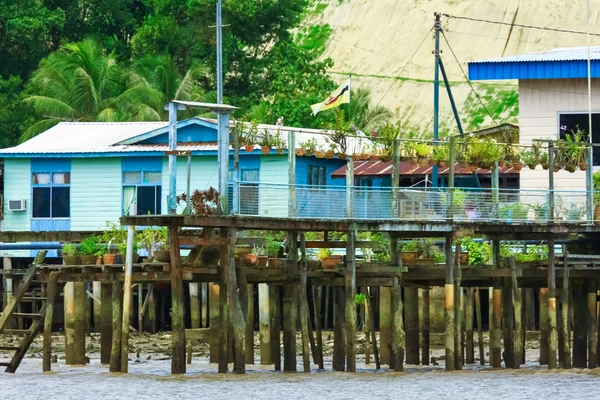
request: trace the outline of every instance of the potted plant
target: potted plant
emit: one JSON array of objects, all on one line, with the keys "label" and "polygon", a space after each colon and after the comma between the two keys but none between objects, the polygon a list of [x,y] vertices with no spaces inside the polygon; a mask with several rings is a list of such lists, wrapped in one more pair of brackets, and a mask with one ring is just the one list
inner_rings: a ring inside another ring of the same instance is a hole
[{"label": "potted plant", "polygon": [[279,268],[283,266],[283,259],[278,257],[281,247],[281,243],[276,240],[271,236],[266,237],[266,245],[265,245],[268,258],[268,266],[270,267]]},{"label": "potted plant", "polygon": [[157,242],[155,243],[156,249],[154,252],[154,259],[159,262],[170,262],[170,246],[168,236],[168,228],[164,227],[165,228],[160,228],[156,230],[156,238]]},{"label": "potted plant", "polygon": [[422,143],[416,143],[414,146],[414,150],[416,154],[417,158],[417,163],[422,167],[427,165],[431,156],[432,148],[429,144],[421,142]]},{"label": "potted plant", "polygon": [[80,243],[79,249],[81,254],[80,253],[80,258],[81,264],[86,265],[96,265],[98,257],[97,253],[101,248],[99,238],[97,235],[91,235]]},{"label": "potted plant", "polygon": [[528,149],[523,151],[521,154],[521,159],[524,165],[526,165],[529,169],[534,170],[539,162],[539,155],[533,147],[532,149]]},{"label": "potted plant", "polygon": [[325,152],[323,148],[324,147],[320,145],[316,147],[315,154],[316,158],[325,158]]},{"label": "potted plant", "polygon": [[416,263],[418,259],[421,254],[418,241],[414,239],[408,242],[407,242],[402,245],[402,249],[401,258],[403,263],[412,264]]},{"label": "potted plant", "polygon": [[595,224],[600,224],[600,171],[598,171],[593,173],[593,187],[594,195],[593,193],[594,205],[594,216],[593,216]]},{"label": "potted plant", "polygon": [[420,243],[420,247],[422,251],[422,255],[418,259],[426,264],[431,264],[431,265],[435,264],[436,257],[440,252],[434,240],[422,240]]},{"label": "potted plant", "polygon": [[530,208],[533,209],[536,221],[541,222],[547,222],[549,218],[549,209],[547,203],[542,203],[544,204],[536,204],[530,205]]},{"label": "potted plant", "polygon": [[516,170],[516,171],[520,171],[522,169],[523,165],[523,164],[521,161],[521,157],[519,153],[517,152],[516,151],[513,155],[512,160],[512,168]]},{"label": "potted plant", "polygon": [[111,251],[107,249],[105,253],[102,256],[103,264],[106,265],[114,265],[116,261],[116,254],[109,252]]},{"label": "potted plant", "polygon": [[549,156],[547,152],[543,152],[540,156],[540,163],[542,167],[544,170],[548,170],[549,168]]},{"label": "potted plant", "polygon": [[[127,244],[126,242],[122,242],[117,244],[117,252],[115,260],[116,265],[117,264],[125,264],[126,262]],[[134,241],[133,245],[133,249],[132,262],[137,264],[138,260],[138,256],[137,252],[138,248],[138,245],[136,241]]]},{"label": "potted plant", "polygon": [[318,252],[318,257],[324,270],[333,270],[337,267],[340,262],[340,256],[333,256],[331,250],[328,248],[321,248]]},{"label": "potted plant", "polygon": [[62,249],[63,259],[64,265],[79,265],[79,256],[75,244],[69,243],[63,245]]},{"label": "potted plant", "polygon": [[272,144],[276,149],[277,153],[281,155],[285,153],[286,148],[286,144],[284,140],[282,138],[280,131],[278,130],[276,134],[272,136]]},{"label": "potted plant", "polygon": [[568,208],[567,208],[563,211],[565,211],[564,215],[565,215],[568,221],[579,221],[584,217],[586,210],[585,206],[579,206],[575,203],[571,203]]},{"label": "potted plant", "polygon": [[317,143],[315,138],[312,138],[308,140],[299,144],[300,148],[300,149],[296,150],[296,154],[300,156],[310,156],[314,154],[315,152],[317,147]]},{"label": "potted plant", "polygon": [[307,261],[307,269],[310,271],[314,271],[318,270],[318,269],[320,262],[318,259],[310,258]]},{"label": "potted plant", "polygon": [[439,167],[443,168],[447,166],[447,162],[450,158],[450,153],[449,148],[447,144],[439,144],[436,146],[434,146],[433,151],[433,158],[435,162]]},{"label": "potted plant", "polygon": [[273,142],[272,143],[271,135],[267,129],[265,129],[262,137],[261,144],[261,150],[263,154],[268,154],[270,153]]},{"label": "potted plant", "polygon": [[262,246],[254,246],[250,255],[247,255],[247,259],[253,264],[255,264],[259,267],[264,269],[267,265],[268,258],[266,255],[266,251],[264,247]]}]

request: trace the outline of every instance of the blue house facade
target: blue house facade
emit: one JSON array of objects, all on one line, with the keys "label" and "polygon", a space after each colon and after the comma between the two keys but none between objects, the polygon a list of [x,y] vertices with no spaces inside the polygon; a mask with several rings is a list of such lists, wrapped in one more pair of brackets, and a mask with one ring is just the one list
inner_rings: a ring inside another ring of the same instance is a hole
[{"label": "blue house facade", "polygon": [[[137,204],[137,214],[167,214],[168,174],[168,126],[165,122],[88,123],[65,122],[16,147],[0,150],[0,158],[4,159],[4,231],[41,231],[100,230],[105,228],[107,220],[115,222],[123,215],[128,214],[133,203]],[[258,145],[250,153],[241,148],[239,155],[239,177],[241,184],[238,208],[241,214],[268,214],[270,207],[275,207],[271,197],[277,195],[278,185],[288,185],[288,151],[281,155],[274,149],[264,155]],[[193,118],[178,123],[177,132],[178,150],[191,152],[191,191],[218,187],[217,126],[212,120]],[[345,161],[336,159],[318,159],[313,156],[296,158],[296,185],[335,185],[330,173],[345,165]],[[185,193],[187,184],[187,157],[177,157],[177,194]],[[297,144],[309,135],[324,140],[316,131],[299,130]],[[233,180],[233,149],[230,153],[230,180]],[[258,126],[262,129],[273,129],[273,126]]]}]

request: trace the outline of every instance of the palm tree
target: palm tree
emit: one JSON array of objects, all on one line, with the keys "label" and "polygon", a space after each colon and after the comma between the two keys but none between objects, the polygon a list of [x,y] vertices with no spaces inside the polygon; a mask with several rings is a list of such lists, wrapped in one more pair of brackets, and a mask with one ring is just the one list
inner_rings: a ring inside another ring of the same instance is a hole
[{"label": "palm tree", "polygon": [[22,143],[62,121],[91,121],[106,122],[130,120],[146,121],[151,120],[160,120],[161,114],[156,110],[162,110],[163,105],[161,93],[143,81],[131,81],[117,63],[114,53],[107,54],[96,41],[88,39],[78,43],[67,44],[43,61],[31,81],[30,86],[35,94],[25,99],[41,118],[24,132],[20,139]]},{"label": "palm tree", "polygon": [[350,125],[354,125],[358,129],[364,132],[375,130],[390,120],[393,116],[392,112],[384,106],[378,105],[371,107],[371,93],[366,89],[360,88],[351,92],[350,104],[348,105],[346,114],[348,117]]}]

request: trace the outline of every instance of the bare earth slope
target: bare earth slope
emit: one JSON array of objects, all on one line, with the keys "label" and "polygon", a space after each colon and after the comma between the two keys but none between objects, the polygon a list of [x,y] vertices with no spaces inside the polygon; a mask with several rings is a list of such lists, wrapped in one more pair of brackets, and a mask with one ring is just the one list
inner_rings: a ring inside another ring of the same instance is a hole
[{"label": "bare earth slope", "polygon": [[[431,135],[433,104],[433,34],[429,32],[433,24],[433,13],[437,11],[452,15],[505,22],[507,26],[443,17],[443,27],[449,43],[465,71],[469,61],[547,50],[558,47],[586,46],[586,36],[548,31],[511,27],[512,23],[581,31],[587,30],[585,0],[564,1],[560,0],[383,0],[316,0],[308,11],[305,21],[307,28],[327,24],[331,32],[324,42],[322,56],[332,58],[335,64],[330,73],[338,81],[345,80],[344,75],[353,74],[353,85],[370,88],[374,103],[380,102],[396,112],[406,128],[427,136]],[[495,125],[467,84],[443,36],[441,42],[442,55],[465,128],[472,129]],[[518,122],[518,101],[516,81],[475,83],[475,90],[483,97],[490,114],[499,122]],[[442,134],[456,130],[447,96],[441,87],[441,110]],[[592,33],[600,33],[600,26],[596,26],[600,7],[600,0],[591,0]],[[600,45],[600,38],[591,36],[591,45]],[[384,97],[395,78],[395,84]],[[423,45],[416,51],[423,39]]]}]

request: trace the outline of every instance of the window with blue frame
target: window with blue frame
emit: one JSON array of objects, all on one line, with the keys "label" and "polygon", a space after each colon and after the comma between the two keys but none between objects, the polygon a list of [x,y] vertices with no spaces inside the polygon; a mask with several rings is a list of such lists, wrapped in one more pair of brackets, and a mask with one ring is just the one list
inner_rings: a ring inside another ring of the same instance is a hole
[{"label": "window with blue frame", "polygon": [[[259,169],[240,169],[239,202],[238,213],[244,215],[258,215],[259,184]],[[229,185],[229,200],[230,206],[233,210],[233,185]],[[233,171],[230,171],[229,176],[230,181],[233,180]]]},{"label": "window with blue frame", "polygon": [[32,218],[38,218],[49,219],[70,218],[70,172],[55,172],[41,173],[37,172],[32,174]]},{"label": "window with blue frame", "polygon": [[137,215],[157,215],[161,213],[162,172],[158,171],[128,171],[123,173],[123,215],[129,214],[131,205],[137,202]]},{"label": "window with blue frame", "polygon": [[322,186],[326,185],[326,170],[324,166],[320,166],[308,165],[307,168],[308,172],[307,183],[309,185],[322,185]]}]

